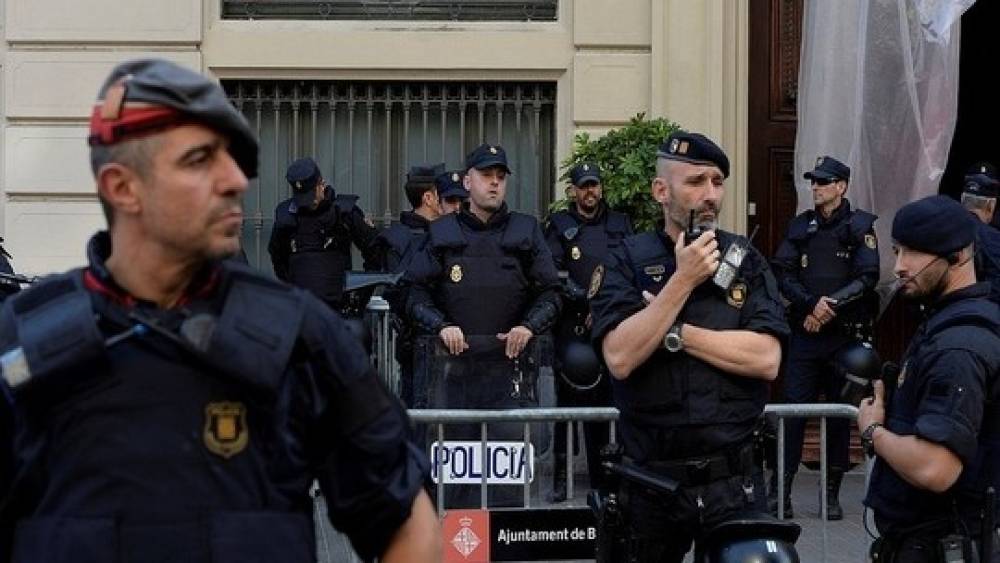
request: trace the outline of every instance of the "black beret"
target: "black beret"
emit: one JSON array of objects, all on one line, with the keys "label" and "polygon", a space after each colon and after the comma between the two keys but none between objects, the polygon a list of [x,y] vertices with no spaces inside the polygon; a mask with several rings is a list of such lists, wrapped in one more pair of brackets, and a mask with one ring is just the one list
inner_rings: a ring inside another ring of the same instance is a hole
[{"label": "black beret", "polygon": [[716,144],[702,134],[677,131],[668,136],[657,153],[657,157],[673,160],[677,160],[700,165],[717,166],[726,179],[729,175],[729,160],[723,150]]},{"label": "black beret", "polygon": [[821,156],[816,159],[814,170],[805,173],[804,178],[810,180],[816,180],[829,181],[842,180],[849,181],[851,172],[849,167],[833,157],[827,156]]},{"label": "black beret", "polygon": [[[89,142],[93,145],[111,145],[131,136],[151,132],[169,124],[190,121],[202,124],[228,136],[229,152],[248,178],[256,177],[258,164],[258,142],[244,116],[233,107],[222,88],[215,82],[200,74],[163,59],[140,59],[123,62],[113,69],[99,91],[99,101],[92,114]],[[168,108],[180,115],[176,119],[163,110]]]},{"label": "black beret", "polygon": [[467,155],[465,163],[467,170],[473,168],[480,169],[484,169],[497,166],[505,169],[508,173],[512,173],[507,161],[506,153],[502,147],[485,143],[475,148]]},{"label": "black beret", "polygon": [[590,182],[601,183],[601,171],[598,165],[593,163],[579,163],[571,169],[570,174],[571,183],[575,186],[580,186]]},{"label": "black beret", "polygon": [[412,166],[407,174],[407,183],[416,183],[429,184],[433,183],[438,175],[444,173],[445,167],[444,162],[432,165],[428,164]]},{"label": "black beret", "polygon": [[462,171],[450,171],[439,175],[435,179],[435,184],[440,198],[458,197],[463,198],[469,198],[468,190],[464,187],[463,180],[464,175]]},{"label": "black beret", "polygon": [[892,226],[892,237],[897,243],[914,250],[943,257],[965,248],[973,242],[976,231],[976,220],[970,212],[952,198],[941,195],[927,197],[905,205],[897,211]]}]

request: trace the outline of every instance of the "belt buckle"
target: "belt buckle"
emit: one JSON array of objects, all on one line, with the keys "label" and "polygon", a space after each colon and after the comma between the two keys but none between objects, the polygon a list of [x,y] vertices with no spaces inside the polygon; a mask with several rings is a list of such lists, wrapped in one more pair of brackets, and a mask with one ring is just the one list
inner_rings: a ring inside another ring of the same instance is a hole
[{"label": "belt buckle", "polygon": [[711,459],[703,459],[699,460],[686,462],[686,470],[689,482],[696,485],[703,485],[710,482],[711,472]]}]

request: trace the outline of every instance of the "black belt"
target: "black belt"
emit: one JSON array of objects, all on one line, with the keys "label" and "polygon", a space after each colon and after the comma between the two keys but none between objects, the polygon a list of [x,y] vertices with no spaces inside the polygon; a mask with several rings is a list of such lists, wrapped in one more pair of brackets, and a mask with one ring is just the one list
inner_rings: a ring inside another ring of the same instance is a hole
[{"label": "black belt", "polygon": [[698,456],[676,460],[650,461],[645,464],[648,469],[677,481],[683,486],[698,486],[735,476],[750,476],[755,470],[753,443],[748,443],[722,453],[708,456]]}]

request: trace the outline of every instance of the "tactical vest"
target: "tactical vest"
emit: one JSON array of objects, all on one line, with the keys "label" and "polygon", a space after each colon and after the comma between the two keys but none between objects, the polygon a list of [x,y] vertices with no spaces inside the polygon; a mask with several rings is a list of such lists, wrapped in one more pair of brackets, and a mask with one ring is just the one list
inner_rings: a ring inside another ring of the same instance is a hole
[{"label": "tactical vest", "polygon": [[592,224],[580,222],[568,212],[558,212],[551,215],[550,219],[559,234],[559,241],[563,249],[563,263],[571,279],[580,286],[586,288],[589,284],[594,270],[612,251],[620,246],[621,242],[629,233],[627,220],[625,216],[607,209],[605,221]]},{"label": "tactical vest", "polygon": [[291,241],[291,253],[289,257],[289,283],[309,290],[328,303],[338,303],[342,296],[346,272],[352,268],[351,251],[351,215],[357,195],[337,195],[331,203],[315,211],[301,210],[289,214],[296,225]]},{"label": "tactical vest", "polygon": [[391,225],[378,235],[385,243],[387,247],[383,265],[389,273],[405,272],[417,251],[421,248],[421,243],[426,239],[427,229],[409,226],[395,220]]},{"label": "tactical vest", "polygon": [[202,337],[184,338],[139,322],[121,308],[107,306],[98,322],[79,271],[48,279],[13,303],[15,323],[30,375],[11,391],[22,424],[16,438],[18,462],[12,496],[0,517],[4,526],[18,516],[12,562],[117,563],[175,561],[218,563],[287,561],[301,563],[315,561],[308,473],[281,461],[301,445],[289,443],[277,429],[288,422],[275,417],[290,355],[299,333],[304,304],[301,293],[251,274],[233,273],[221,313],[191,333]]},{"label": "tactical vest", "polygon": [[[750,421],[760,416],[767,398],[767,385],[765,381],[728,374],[684,352],[671,353],[661,346],[625,380],[613,380],[616,403],[626,416],[639,418],[652,425],[665,427],[709,425]],[[728,295],[709,280],[696,287],[677,317],[677,321],[713,330],[739,329],[741,325],[741,306],[749,296],[749,288],[754,277],[760,274],[760,261],[753,252],[743,263]],[[656,233],[644,233],[624,240],[625,261],[631,266],[636,290],[657,294],[677,268],[672,249],[667,249]],[[745,238],[716,230],[720,249],[725,249],[737,239],[749,245]]]},{"label": "tactical vest", "polygon": [[980,299],[968,299],[946,308],[947,314],[934,315],[917,332],[906,353],[901,383],[894,392],[886,413],[886,428],[899,435],[916,435],[921,393],[933,400],[935,391],[923,388],[923,382],[915,375],[924,372],[925,362],[942,350],[951,349],[968,350],[983,362],[987,376],[982,423],[978,433],[976,454],[972,462],[965,465],[959,479],[947,493],[940,494],[916,488],[905,481],[882,461],[878,460],[873,471],[867,502],[884,521],[909,525],[937,518],[952,518],[956,506],[959,515],[968,522],[977,521],[986,487],[990,485],[1000,489],[1000,385],[1000,350],[991,345],[997,340],[981,338],[984,330],[997,334],[1000,329],[995,320],[984,315]]},{"label": "tactical vest", "polygon": [[458,324],[466,335],[493,335],[506,332],[521,322],[531,299],[531,286],[528,275],[533,253],[534,217],[511,212],[505,225],[500,228],[478,230],[464,229],[454,213],[431,222],[429,243],[433,253],[439,257],[443,274],[435,293],[434,300],[449,322]]}]

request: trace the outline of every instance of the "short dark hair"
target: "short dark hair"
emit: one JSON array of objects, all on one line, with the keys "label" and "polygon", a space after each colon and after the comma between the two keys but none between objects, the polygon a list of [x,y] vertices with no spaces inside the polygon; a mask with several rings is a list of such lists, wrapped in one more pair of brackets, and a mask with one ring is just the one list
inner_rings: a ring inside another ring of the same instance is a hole
[{"label": "short dark hair", "polygon": [[[127,167],[132,170],[143,180],[147,180],[151,177],[153,164],[153,156],[159,147],[160,136],[154,134],[125,140],[112,145],[91,145],[90,150],[90,161],[93,175],[96,179],[101,168],[107,164],[114,163]],[[109,228],[113,223],[114,217],[112,207],[103,197],[98,189],[98,197]]]},{"label": "short dark hair", "polygon": [[404,188],[407,198],[413,209],[420,207],[422,200],[424,194],[436,189],[432,177],[426,181],[422,180],[410,180],[406,182]]}]

